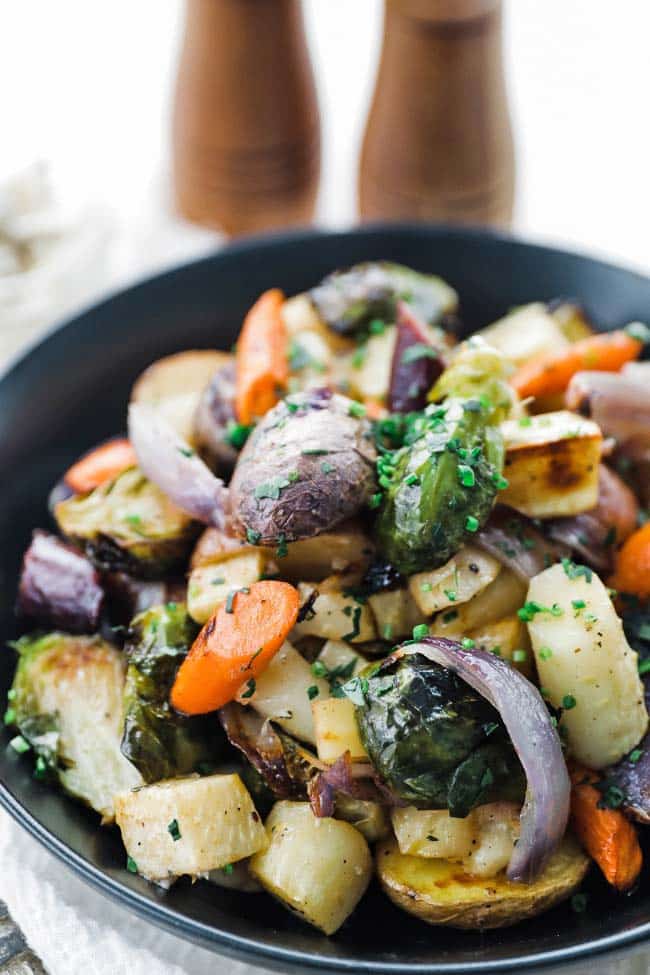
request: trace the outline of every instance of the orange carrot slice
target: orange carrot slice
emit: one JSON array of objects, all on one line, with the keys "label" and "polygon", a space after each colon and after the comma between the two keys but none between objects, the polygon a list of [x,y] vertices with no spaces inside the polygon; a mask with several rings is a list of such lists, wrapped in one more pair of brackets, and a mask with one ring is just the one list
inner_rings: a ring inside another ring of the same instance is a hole
[{"label": "orange carrot slice", "polygon": [[523,364],[510,379],[510,383],[522,399],[531,396],[547,396],[563,392],[574,375],[579,371],[588,370],[618,372],[626,362],[639,358],[643,344],[622,330],[590,336],[563,349],[538,356]]},{"label": "orange carrot slice", "polygon": [[298,591],[288,583],[267,580],[254,583],[248,591],[239,591],[208,620],[196,639],[176,676],[170,699],[174,709],[190,715],[203,714],[218,709],[234,699],[241,685],[259,676],[282,645],[297,619],[299,604]]},{"label": "orange carrot slice", "polygon": [[263,415],[275,405],[288,380],[287,341],[286,327],[281,312],[284,296],[280,290],[272,289],[263,294],[248,313],[237,343],[236,364],[236,393],[235,402],[238,421],[247,425]]},{"label": "orange carrot slice", "polygon": [[634,595],[643,600],[650,599],[650,522],[648,522],[627,538],[617,555],[614,574],[610,580],[610,585],[621,593]]},{"label": "orange carrot slice", "polygon": [[134,466],[138,463],[134,449],[128,439],[122,438],[112,440],[96,448],[82,458],[69,468],[64,477],[65,482],[75,493],[87,493],[109,480],[115,477],[124,470]]},{"label": "orange carrot slice", "polygon": [[573,829],[585,849],[596,862],[610,884],[620,891],[629,890],[637,880],[642,866],[642,853],[635,828],[620,809],[598,808],[603,795],[592,783],[597,781],[597,776],[588,770],[577,767],[572,770],[571,822]]}]

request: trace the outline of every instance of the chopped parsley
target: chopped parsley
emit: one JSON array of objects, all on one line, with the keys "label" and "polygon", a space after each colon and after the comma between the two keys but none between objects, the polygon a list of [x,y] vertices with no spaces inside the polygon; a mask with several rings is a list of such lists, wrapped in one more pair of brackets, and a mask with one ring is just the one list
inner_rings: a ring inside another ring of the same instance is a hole
[{"label": "chopped parsley", "polygon": [[363,706],[365,702],[365,697],[369,686],[367,678],[360,676],[352,678],[343,685],[341,689],[345,696],[358,706]]},{"label": "chopped parsley", "polygon": [[283,489],[289,486],[290,482],[286,477],[280,476],[276,476],[267,482],[257,485],[254,491],[254,497],[257,499],[267,499],[278,500]]},{"label": "chopped parsley", "polygon": [[470,466],[463,464],[458,464],[457,470],[460,483],[465,487],[471,488],[475,486],[476,480],[474,471]]},{"label": "chopped parsley", "polygon": [[361,606],[358,606],[353,609],[352,616],[352,621],[353,629],[341,638],[346,641],[351,640],[359,636],[360,632],[360,628]]},{"label": "chopped parsley", "polygon": [[10,740],[9,744],[12,749],[19,754],[24,754],[30,750],[30,746],[26,739],[21,735],[18,735]]},{"label": "chopped parsley", "polygon": [[174,842],[175,842],[181,839],[181,834],[178,822],[179,821],[175,818],[168,824],[167,829]]},{"label": "chopped parsley", "polygon": [[247,425],[231,421],[228,425],[225,434],[225,439],[235,450],[240,450],[244,445],[254,427]]},{"label": "chopped parsley", "polygon": [[370,321],[368,327],[369,333],[373,335],[380,335],[384,333],[386,329],[386,324],[383,320],[379,319],[374,319]]},{"label": "chopped parsley", "polygon": [[563,610],[556,602],[550,607],[546,607],[533,601],[527,601],[517,612],[518,618],[525,622],[531,622],[537,613],[548,613],[555,617],[563,616]]},{"label": "chopped parsley", "polygon": [[357,418],[363,418],[366,414],[366,407],[361,403],[360,403],[354,401],[349,404],[348,410],[348,415]]},{"label": "chopped parsley", "polygon": [[582,576],[584,577],[587,583],[591,583],[593,575],[593,571],[588,567],[584,565],[580,565],[573,562],[567,558],[562,558],[561,563],[567,577],[572,580],[576,579]]}]

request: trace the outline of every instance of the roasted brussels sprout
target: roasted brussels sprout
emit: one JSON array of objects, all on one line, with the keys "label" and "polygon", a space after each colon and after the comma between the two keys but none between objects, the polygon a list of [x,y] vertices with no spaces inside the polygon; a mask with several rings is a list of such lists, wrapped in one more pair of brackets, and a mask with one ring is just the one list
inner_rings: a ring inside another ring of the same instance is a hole
[{"label": "roasted brussels sprout", "polygon": [[398,264],[387,262],[367,262],[329,275],[310,292],[311,299],[322,319],[334,330],[341,333],[353,332],[376,318],[391,322],[395,321],[397,301],[401,299],[411,306],[415,314],[425,323],[436,325],[445,314],[455,311],[457,304],[457,293],[439,277],[418,272]]},{"label": "roasted brussels sprout", "polygon": [[480,399],[458,400],[453,399],[438,407],[430,407],[411,425],[410,444],[396,451],[383,454],[378,461],[379,483],[385,490],[375,528],[379,551],[401,573],[408,575],[444,564],[482,525],[489,515],[500,483],[503,458],[503,442],[498,428],[489,424]]},{"label": "roasted brussels sprout", "polygon": [[432,392],[432,396],[436,401],[450,396],[463,398],[480,397],[485,414],[490,422],[497,423],[509,416],[516,401],[516,396],[506,380],[513,369],[511,361],[501,352],[493,348],[480,338],[475,335],[459,346],[449,366],[441,375]]},{"label": "roasted brussels sprout", "polygon": [[174,505],[158,487],[145,478],[139,469],[134,466],[88,494],[74,496],[55,505],[55,518],[62,533],[83,548],[97,567],[103,570],[122,570],[141,577],[159,577],[185,560],[199,529],[198,524]]},{"label": "roasted brussels sprout", "polygon": [[149,783],[213,766],[221,754],[223,739],[220,726],[214,716],[198,717],[182,717],[171,708],[168,698],[177,671],[199,629],[188,614],[184,604],[169,603],[149,609],[134,619],[125,648],[128,666],[124,696],[124,728],[121,746],[122,752],[140,772],[144,780]]},{"label": "roasted brussels sprout", "polygon": [[119,650],[97,637],[72,636],[57,632],[42,636],[24,636],[14,645],[20,657],[12,689],[9,716],[36,755],[36,773],[40,778],[48,774],[55,776],[66,791],[86,802],[107,820],[113,819],[113,798],[117,793],[139,786],[142,781],[137,771],[120,752],[119,742],[122,718],[122,698],[124,683],[124,660]]},{"label": "roasted brussels sprout", "polygon": [[376,488],[374,467],[375,451],[369,424],[353,401],[322,388],[290,396],[268,412],[249,438],[239,458],[230,486],[234,529],[254,545],[279,545],[320,534],[354,515],[366,505]]},{"label": "roasted brussels sprout", "polygon": [[452,816],[463,817],[480,804],[500,800],[522,801],[525,791],[525,777],[498,712],[450,670],[435,664],[419,653],[399,658],[391,657],[354,680],[356,713],[363,743],[374,765],[384,780],[401,799],[417,807],[448,809]]}]

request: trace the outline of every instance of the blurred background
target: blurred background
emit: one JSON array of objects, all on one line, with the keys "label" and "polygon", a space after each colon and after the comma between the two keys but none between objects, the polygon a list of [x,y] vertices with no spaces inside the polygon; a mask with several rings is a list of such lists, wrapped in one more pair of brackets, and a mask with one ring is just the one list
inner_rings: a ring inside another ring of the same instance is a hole
[{"label": "blurred background", "polygon": [[[178,213],[173,184],[172,119],[185,10],[183,0],[115,0],[111,2],[25,0],[3,4],[0,49],[2,128],[0,160],[0,350],[6,354],[65,311],[140,276],[224,244],[227,235],[186,221]],[[650,128],[647,124],[647,98],[650,87],[650,6],[643,0],[544,0],[511,0],[504,4],[503,41],[507,102],[497,93],[492,107],[476,109],[477,91],[494,92],[500,83],[499,24],[477,78],[472,76],[472,30],[456,26],[437,33],[421,11],[409,38],[397,22],[388,43],[383,101],[378,107],[367,169],[377,168],[397,145],[413,156],[384,179],[434,179],[422,192],[436,195],[436,161],[451,153],[451,166],[462,169],[462,153],[470,151],[481,174],[480,150],[510,113],[516,156],[515,199],[511,225],[516,232],[586,250],[647,271],[650,265]],[[321,170],[311,177],[316,198],[312,220],[325,227],[347,227],[359,221],[358,188],[359,158],[382,47],[383,0],[304,0],[305,31],[320,106]],[[267,29],[256,29],[255,6],[280,9],[286,0],[229,0],[230,19],[200,28],[207,7],[222,0],[188,0],[195,23],[185,45],[181,127],[176,127],[176,176],[185,157],[185,181],[201,198],[201,177],[221,163],[209,153],[232,153],[241,119],[237,98],[267,70],[269,41]],[[229,172],[219,184],[222,197],[239,173],[257,187],[258,227],[264,230],[270,195],[250,156],[228,158]],[[234,48],[237,55],[226,65],[236,81],[215,99],[200,91],[212,57],[220,64]],[[312,138],[319,118],[306,101],[295,139]],[[191,157],[186,120],[214,135]],[[260,132],[274,130],[272,103],[261,112]],[[507,158],[487,151],[485,167],[507,167]],[[422,120],[432,99],[436,102],[436,130]],[[380,189],[373,213],[401,186]],[[407,202],[417,216],[429,215],[411,196]],[[468,69],[456,70],[464,49],[470,50]],[[304,162],[295,146],[288,155],[298,169]],[[446,0],[454,14],[467,0]],[[480,133],[478,165],[471,132]],[[274,213],[267,223],[283,224],[282,214]],[[192,116],[192,99],[199,99],[199,113]],[[503,212],[493,222],[510,223]]]}]

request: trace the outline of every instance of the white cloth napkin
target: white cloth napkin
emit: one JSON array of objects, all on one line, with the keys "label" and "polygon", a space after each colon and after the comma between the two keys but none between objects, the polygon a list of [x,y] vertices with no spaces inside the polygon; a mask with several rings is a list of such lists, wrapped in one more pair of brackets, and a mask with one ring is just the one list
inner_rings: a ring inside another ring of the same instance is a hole
[{"label": "white cloth napkin", "polygon": [[222,972],[232,975],[262,975],[262,969],[233,961],[186,942],[139,918],[85,883],[30,836],[4,812],[0,809],[0,899],[5,901],[14,920],[21,929],[30,947],[39,957],[50,975],[209,975],[218,975]]}]

